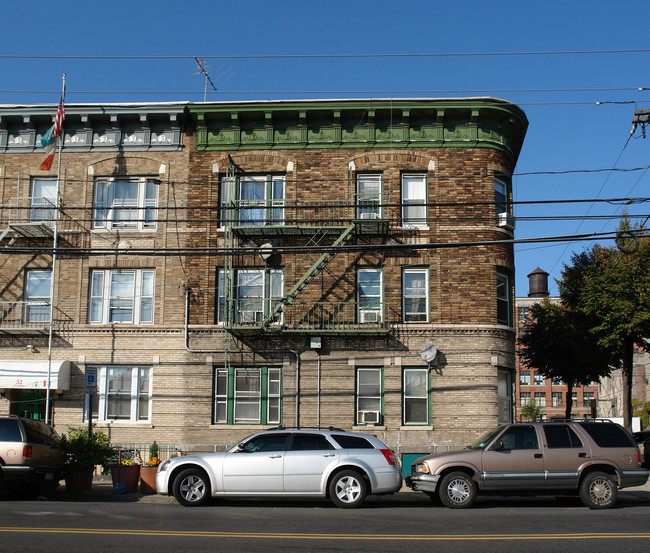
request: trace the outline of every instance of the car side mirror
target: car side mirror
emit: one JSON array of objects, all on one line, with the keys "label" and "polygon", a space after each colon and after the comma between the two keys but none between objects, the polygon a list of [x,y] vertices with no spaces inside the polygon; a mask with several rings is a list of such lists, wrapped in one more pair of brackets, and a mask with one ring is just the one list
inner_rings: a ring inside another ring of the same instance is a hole
[{"label": "car side mirror", "polygon": [[237,447],[236,452],[243,452],[244,450],[245,445],[242,441],[242,443],[239,443]]},{"label": "car side mirror", "polygon": [[505,449],[505,447],[503,441],[500,439],[494,443],[494,444],[491,449],[494,451],[501,451]]}]

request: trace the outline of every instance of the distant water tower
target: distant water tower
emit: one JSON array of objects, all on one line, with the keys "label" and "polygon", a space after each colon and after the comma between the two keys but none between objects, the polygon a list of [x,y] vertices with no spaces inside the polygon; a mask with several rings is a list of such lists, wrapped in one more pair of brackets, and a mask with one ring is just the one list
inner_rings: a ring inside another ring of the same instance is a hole
[{"label": "distant water tower", "polygon": [[528,297],[533,298],[549,297],[548,286],[548,279],[549,273],[545,272],[541,268],[537,267],[534,271],[527,275],[529,282],[529,290]]}]

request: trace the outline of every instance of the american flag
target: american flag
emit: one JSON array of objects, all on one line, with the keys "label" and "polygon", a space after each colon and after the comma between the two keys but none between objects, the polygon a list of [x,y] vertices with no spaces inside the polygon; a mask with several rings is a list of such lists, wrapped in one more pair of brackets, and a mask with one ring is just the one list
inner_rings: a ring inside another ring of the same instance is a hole
[{"label": "american flag", "polygon": [[65,118],[64,106],[63,101],[63,95],[61,101],[58,108],[54,119],[54,123],[52,135],[55,137],[62,136],[63,132],[63,122]]}]

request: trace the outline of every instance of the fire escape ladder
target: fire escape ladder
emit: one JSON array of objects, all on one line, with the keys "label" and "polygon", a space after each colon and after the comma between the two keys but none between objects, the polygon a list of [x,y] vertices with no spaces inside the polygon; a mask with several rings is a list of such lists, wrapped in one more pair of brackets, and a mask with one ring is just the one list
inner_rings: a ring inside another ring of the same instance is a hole
[{"label": "fire escape ladder", "polygon": [[354,233],[356,225],[354,222],[348,226],[344,230],[330,246],[331,250],[322,254],[316,261],[304,274],[287,293],[283,300],[278,303],[262,323],[261,328],[265,329],[291,304],[300,293],[328,264],[335,254],[334,250],[339,246],[344,245]]}]

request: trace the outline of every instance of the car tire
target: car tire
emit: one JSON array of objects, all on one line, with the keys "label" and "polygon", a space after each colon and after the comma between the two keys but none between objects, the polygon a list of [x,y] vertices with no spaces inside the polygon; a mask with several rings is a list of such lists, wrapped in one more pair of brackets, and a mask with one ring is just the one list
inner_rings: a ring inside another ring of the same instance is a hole
[{"label": "car tire", "polygon": [[440,483],[438,492],[441,502],[446,506],[450,508],[465,508],[469,507],[474,503],[477,492],[476,484],[472,477],[466,473],[462,472],[453,472],[444,476]]},{"label": "car tire", "polygon": [[598,471],[595,471],[588,474],[583,480],[580,486],[580,497],[584,505],[592,509],[603,509],[611,507],[616,503],[618,491],[616,483],[610,474]]},{"label": "car tire", "polygon": [[211,497],[211,493],[209,480],[205,472],[199,469],[190,468],[181,472],[175,477],[173,485],[173,494],[176,500],[183,506],[194,507],[206,504]]},{"label": "car tire", "polygon": [[347,470],[337,473],[331,480],[329,486],[329,496],[334,505],[341,508],[356,508],[362,505],[367,494],[367,490],[368,486],[365,478],[359,472],[352,470]]}]

